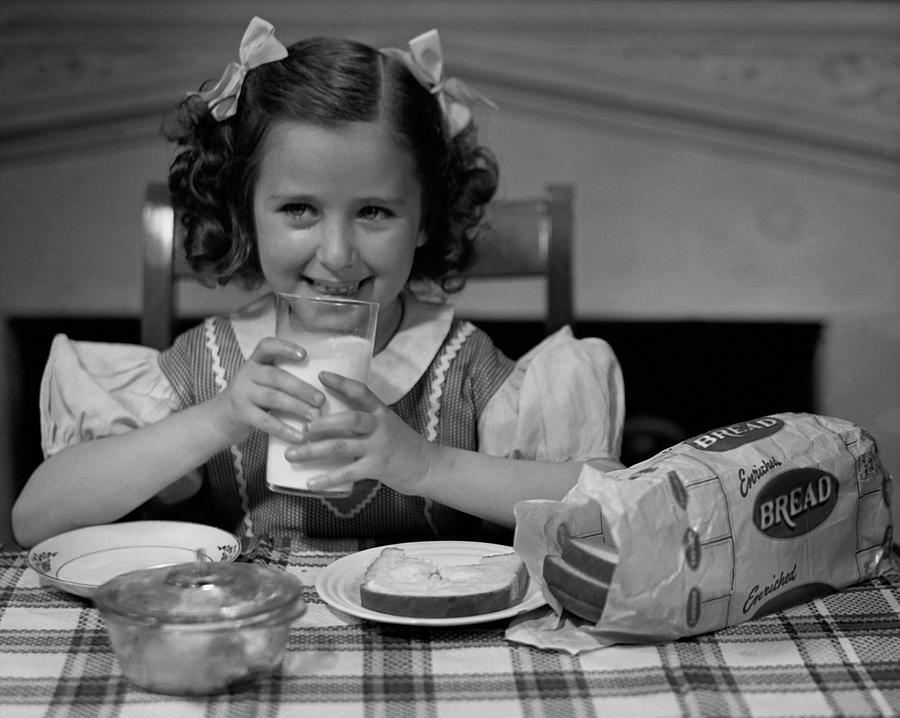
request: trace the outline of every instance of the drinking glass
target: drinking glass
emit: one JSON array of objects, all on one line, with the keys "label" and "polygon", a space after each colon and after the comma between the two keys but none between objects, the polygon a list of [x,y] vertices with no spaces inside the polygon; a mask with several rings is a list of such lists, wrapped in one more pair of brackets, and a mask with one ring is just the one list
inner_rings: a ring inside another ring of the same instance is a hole
[{"label": "drinking glass", "polygon": [[[329,393],[318,380],[319,371],[329,371],[366,383],[373,350],[378,304],[359,300],[278,294],[276,298],[276,336],[285,338],[301,346],[307,352],[304,360],[278,361],[278,366],[321,390],[326,398],[321,408],[323,415],[348,410],[348,406],[336,396]],[[335,470],[346,464],[347,460],[330,458],[312,459],[304,461],[288,461],[283,454],[290,444],[270,434],[268,441],[267,470],[267,486],[274,491],[303,495],[349,496],[353,484],[320,491],[308,490],[308,480]],[[297,416],[277,412],[278,417],[296,429],[303,423]]]}]

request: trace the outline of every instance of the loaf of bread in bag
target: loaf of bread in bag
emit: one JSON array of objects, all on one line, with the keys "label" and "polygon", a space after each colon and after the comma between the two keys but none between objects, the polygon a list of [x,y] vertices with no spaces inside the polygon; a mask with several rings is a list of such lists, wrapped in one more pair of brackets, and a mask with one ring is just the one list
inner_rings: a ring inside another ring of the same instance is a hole
[{"label": "loaf of bread in bag", "polygon": [[542,575],[550,592],[571,612],[587,620],[597,622],[602,614],[610,584],[618,561],[618,552],[606,542],[602,534],[573,537],[565,523],[559,528],[557,535],[561,550],[561,556],[549,554],[544,557]]},{"label": "loaf of bread in bag", "polygon": [[485,614],[510,608],[522,600],[528,585],[528,574],[522,559],[514,552],[485,556],[476,563],[461,565],[438,565],[427,558],[411,555],[399,548],[389,547],[384,549],[366,571],[360,590],[361,605],[365,608],[387,614],[423,618],[443,618]]},{"label": "loaf of bread in bag", "polygon": [[574,487],[561,502],[520,502],[516,507],[516,548],[528,563],[532,576],[542,581],[555,610],[565,610],[591,623],[590,636],[601,645],[613,643],[656,643],[706,633],[769,615],[876,576],[890,560],[893,537],[891,509],[892,478],[882,465],[874,437],[864,428],[840,418],[809,414],[777,413],[709,430],[628,468],[610,471],[587,463]]}]

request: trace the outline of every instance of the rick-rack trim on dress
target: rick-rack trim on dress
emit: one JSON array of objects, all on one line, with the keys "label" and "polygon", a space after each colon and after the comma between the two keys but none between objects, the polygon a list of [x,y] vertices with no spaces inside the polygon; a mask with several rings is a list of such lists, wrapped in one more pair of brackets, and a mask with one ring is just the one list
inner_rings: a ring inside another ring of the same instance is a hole
[{"label": "rick-rack trim on dress", "polygon": [[[435,363],[434,377],[430,388],[427,415],[427,422],[425,428],[425,438],[432,442],[437,440],[437,434],[438,418],[446,375],[454,359],[470,335],[474,332],[475,328],[473,324],[467,322],[461,324],[457,332],[447,344]],[[438,531],[434,523],[432,515],[433,500],[425,498],[423,510],[426,519],[429,525],[437,535]]]},{"label": "rick-rack trim on dress", "polygon": [[[238,491],[241,501],[243,532],[248,537],[253,537],[255,532],[250,514],[250,504],[246,480],[243,468],[243,453],[237,445],[231,445],[230,451],[234,468]],[[214,321],[210,318],[204,321],[204,334],[207,346],[212,358],[212,368],[217,389],[221,392],[227,387],[227,383],[218,342],[216,338]]]}]

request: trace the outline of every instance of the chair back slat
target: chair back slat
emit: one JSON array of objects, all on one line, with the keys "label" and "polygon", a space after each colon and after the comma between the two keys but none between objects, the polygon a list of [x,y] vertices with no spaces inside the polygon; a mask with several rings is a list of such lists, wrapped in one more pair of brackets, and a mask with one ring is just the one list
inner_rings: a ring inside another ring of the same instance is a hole
[{"label": "chair back slat", "polygon": [[158,349],[166,348],[171,341],[174,316],[174,294],[173,253],[176,223],[167,188],[163,183],[153,183],[148,186],[142,213],[143,245],[143,290],[141,322],[141,340],[143,345]]},{"label": "chair back slat", "polygon": [[571,185],[549,185],[547,189],[549,196],[549,208],[551,232],[546,266],[547,276],[547,311],[546,326],[548,333],[574,322],[572,264],[572,248],[574,228],[574,191]]},{"label": "chair back slat", "polygon": [[486,213],[484,226],[479,232],[475,245],[475,262],[466,275],[474,277],[538,276],[546,274],[549,247],[550,217],[546,203],[541,201],[524,201],[517,200],[500,203],[490,208]]}]

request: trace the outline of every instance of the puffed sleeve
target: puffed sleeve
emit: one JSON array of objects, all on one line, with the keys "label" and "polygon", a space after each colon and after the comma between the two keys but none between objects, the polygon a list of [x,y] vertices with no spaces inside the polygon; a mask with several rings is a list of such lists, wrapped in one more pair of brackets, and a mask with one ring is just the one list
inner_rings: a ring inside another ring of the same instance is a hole
[{"label": "puffed sleeve", "polygon": [[134,345],[71,341],[65,335],[57,335],[53,340],[41,384],[39,398],[43,452],[46,458],[70,445],[101,437],[120,434],[135,428],[157,422],[180,408],[180,403],[170,383],[159,368],[156,350]]},{"label": "puffed sleeve", "polygon": [[568,326],[547,338],[518,361],[514,371],[491,399],[479,420],[480,450],[491,455],[553,461],[602,459],[611,462],[611,466],[621,466],[619,460],[624,422],[624,385],[618,360],[608,343],[598,338],[576,339]]}]

